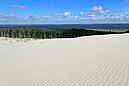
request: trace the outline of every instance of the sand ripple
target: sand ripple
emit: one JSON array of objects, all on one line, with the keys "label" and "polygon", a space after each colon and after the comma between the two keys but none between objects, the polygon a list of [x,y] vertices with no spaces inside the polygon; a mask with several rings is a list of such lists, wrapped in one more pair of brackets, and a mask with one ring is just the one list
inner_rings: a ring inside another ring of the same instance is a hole
[{"label": "sand ripple", "polygon": [[[68,40],[58,40],[54,39],[52,40],[41,40],[37,42],[34,43],[21,46],[7,48],[7,45],[3,45],[5,44],[0,45],[0,86],[129,86],[129,34],[124,34],[122,35],[112,35],[104,36],[96,37],[98,36],[89,37],[85,37]],[[4,51],[1,50],[4,49]]]}]

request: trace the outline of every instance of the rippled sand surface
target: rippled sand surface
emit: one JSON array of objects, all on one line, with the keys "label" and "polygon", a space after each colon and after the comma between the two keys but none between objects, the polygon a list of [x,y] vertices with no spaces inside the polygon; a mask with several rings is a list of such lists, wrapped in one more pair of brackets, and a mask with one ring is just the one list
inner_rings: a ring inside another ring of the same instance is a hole
[{"label": "rippled sand surface", "polygon": [[[4,38],[0,38],[0,86],[129,86],[129,34],[122,34],[118,35],[111,35],[95,36],[91,36],[69,39],[54,39],[40,40],[28,42],[21,42],[11,41],[11,43],[8,41],[2,39]],[[10,40],[12,39],[7,39]]]}]

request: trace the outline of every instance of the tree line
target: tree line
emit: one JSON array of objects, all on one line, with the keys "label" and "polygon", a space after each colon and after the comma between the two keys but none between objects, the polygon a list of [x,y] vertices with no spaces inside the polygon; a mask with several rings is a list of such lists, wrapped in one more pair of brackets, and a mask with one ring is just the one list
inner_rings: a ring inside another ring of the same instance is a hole
[{"label": "tree line", "polygon": [[[74,28],[68,29],[51,29],[35,28],[0,28],[0,36],[2,37],[17,38],[29,38],[40,39],[44,39],[59,38],[73,38],[82,36],[95,35],[110,34],[122,33],[123,32],[119,32],[103,31],[97,31],[93,30],[79,29]],[[126,33],[129,32],[129,31],[126,31]]]}]

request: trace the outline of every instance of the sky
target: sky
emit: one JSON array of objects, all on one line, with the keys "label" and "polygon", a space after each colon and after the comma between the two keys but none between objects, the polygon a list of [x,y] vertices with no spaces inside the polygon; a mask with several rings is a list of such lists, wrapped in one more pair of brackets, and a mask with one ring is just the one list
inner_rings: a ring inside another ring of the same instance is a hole
[{"label": "sky", "polygon": [[0,24],[83,24],[102,23],[129,23],[129,0],[0,0]]}]

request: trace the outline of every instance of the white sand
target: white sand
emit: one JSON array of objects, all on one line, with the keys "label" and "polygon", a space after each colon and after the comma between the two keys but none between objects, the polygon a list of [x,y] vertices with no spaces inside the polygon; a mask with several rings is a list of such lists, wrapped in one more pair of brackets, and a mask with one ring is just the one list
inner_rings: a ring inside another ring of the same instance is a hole
[{"label": "white sand", "polygon": [[84,37],[69,39],[52,39],[33,41],[25,43],[24,42],[20,43],[14,41],[10,43],[8,41],[4,40],[4,42],[1,37],[0,40],[0,86],[129,86],[129,34],[123,34],[119,35],[115,35],[95,36]]}]

